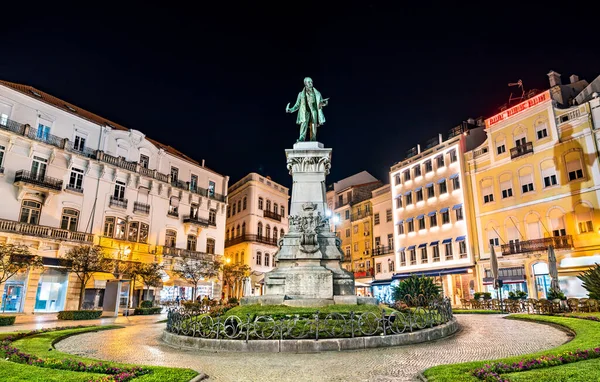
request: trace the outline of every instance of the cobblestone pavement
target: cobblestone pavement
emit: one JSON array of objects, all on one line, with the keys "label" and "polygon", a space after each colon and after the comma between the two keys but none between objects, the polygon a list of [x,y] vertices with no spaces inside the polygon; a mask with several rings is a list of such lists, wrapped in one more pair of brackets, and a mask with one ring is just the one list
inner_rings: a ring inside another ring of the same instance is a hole
[{"label": "cobblestone pavement", "polygon": [[122,362],[182,367],[188,367],[208,375],[208,381],[218,382],[235,381],[370,381],[382,382],[414,381],[420,371],[435,365],[486,359],[493,359],[533,352],[558,346],[568,340],[567,334],[555,328],[545,325],[521,321],[503,319],[497,315],[456,315],[463,330],[452,337],[428,343],[406,346],[343,352],[328,352],[313,354],[271,353],[218,353],[206,351],[189,351],[176,349],[163,344],[159,338],[165,324],[142,324],[104,332],[83,334],[65,339],[56,345],[58,350],[75,354]]}]

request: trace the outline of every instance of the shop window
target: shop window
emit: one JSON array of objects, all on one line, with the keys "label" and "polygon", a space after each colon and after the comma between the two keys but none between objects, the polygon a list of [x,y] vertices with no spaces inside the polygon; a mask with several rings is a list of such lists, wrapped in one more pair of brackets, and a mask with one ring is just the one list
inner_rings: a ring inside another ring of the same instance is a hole
[{"label": "shop window", "polygon": [[141,243],[147,243],[148,241],[149,229],[149,225],[144,223],[140,223],[140,227],[139,240],[137,240]]},{"label": "shop window", "polygon": [[45,268],[43,273],[40,276],[37,288],[34,312],[57,312],[63,310],[66,298],[68,279],[68,274],[65,270],[58,268]]},{"label": "shop window", "polygon": [[115,238],[118,239],[124,240],[126,236],[126,230],[127,224],[126,220],[118,217],[116,218],[115,233]]}]

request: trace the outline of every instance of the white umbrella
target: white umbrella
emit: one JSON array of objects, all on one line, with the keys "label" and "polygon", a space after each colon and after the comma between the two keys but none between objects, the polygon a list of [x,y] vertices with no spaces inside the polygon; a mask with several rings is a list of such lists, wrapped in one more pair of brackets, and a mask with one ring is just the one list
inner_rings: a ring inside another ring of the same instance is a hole
[{"label": "white umbrella", "polygon": [[252,290],[251,281],[250,277],[245,277],[243,281],[243,295],[244,297],[252,295]]},{"label": "white umbrella", "polygon": [[555,292],[560,292],[560,288],[558,279],[558,275],[557,262],[555,253],[554,249],[551,244],[548,248],[548,260],[549,274],[551,278],[551,289]]},{"label": "white umbrella", "polygon": [[498,291],[498,297],[500,302],[501,310],[502,308],[502,300],[501,291],[498,284],[499,278],[499,271],[498,260],[492,243],[490,243],[490,264],[491,272],[494,284],[494,289],[495,287]]}]

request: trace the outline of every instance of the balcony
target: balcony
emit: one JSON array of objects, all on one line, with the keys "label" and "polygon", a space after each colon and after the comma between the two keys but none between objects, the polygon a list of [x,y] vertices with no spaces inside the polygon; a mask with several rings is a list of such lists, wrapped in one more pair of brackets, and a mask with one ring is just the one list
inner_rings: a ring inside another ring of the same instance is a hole
[{"label": "balcony", "polygon": [[15,121],[8,119],[0,119],[0,129],[1,129],[15,133],[20,135],[24,135],[25,130],[25,126]]},{"label": "balcony", "polygon": [[362,271],[358,271],[354,272],[354,277],[357,278],[372,277],[374,276],[374,272],[373,269],[369,269],[369,270]]},{"label": "balcony", "polygon": [[280,222],[282,217],[282,216],[274,212],[268,210],[264,210],[263,212],[263,216],[266,218],[267,218]]},{"label": "balcony", "polygon": [[392,246],[378,246],[373,249],[373,256],[382,255],[384,255],[394,253],[394,247]]},{"label": "balcony", "polygon": [[196,215],[184,215],[183,217],[183,221],[184,225],[185,223],[194,225],[202,227],[207,227],[210,225],[214,226],[217,225],[213,222],[212,222],[207,219],[201,218]]},{"label": "balcony", "polygon": [[124,208],[122,209],[127,209],[128,204],[128,200],[123,198],[115,198],[114,196],[110,196],[109,205],[109,206],[113,207]]},{"label": "balcony", "polygon": [[277,246],[278,239],[274,239],[269,237],[262,236],[249,234],[245,234],[240,236],[239,236],[225,241],[225,247],[227,247],[238,244],[244,242],[248,242],[248,241],[261,243],[270,245]]},{"label": "balcony", "polygon": [[335,203],[335,209],[337,209],[349,204],[350,204],[350,201],[346,200],[348,201],[343,202],[345,201],[339,202],[341,201],[339,201]]},{"label": "balcony", "polygon": [[203,252],[195,251],[179,248],[164,246],[162,246],[162,254],[165,256],[180,257],[187,258],[191,258],[199,260],[214,261],[215,255]]},{"label": "balcony", "polygon": [[525,144],[519,145],[514,147],[510,149],[511,157],[511,159],[514,159],[523,156],[527,154],[533,153],[533,146],[532,142],[526,142]]},{"label": "balcony", "polygon": [[68,151],[74,153],[90,158],[95,159],[96,157],[96,150],[90,149],[89,147],[81,146],[82,145],[75,146],[74,142],[68,141],[67,141],[64,148]]},{"label": "balcony", "polygon": [[24,223],[10,220],[0,219],[0,231],[44,238],[65,241],[71,241],[85,243],[92,243],[94,239],[93,235],[88,233],[66,230],[57,228]]},{"label": "balcony", "polygon": [[356,221],[370,216],[370,212],[364,211],[365,212],[356,213],[351,215],[351,221]]},{"label": "balcony", "polygon": [[150,205],[148,204],[143,203],[139,202],[135,201],[137,202],[134,202],[133,212],[136,213],[148,215],[150,212]]},{"label": "balcony", "polygon": [[43,174],[37,174],[30,171],[24,170],[20,170],[16,172],[15,177],[14,184],[18,186],[26,185],[33,186],[36,188],[40,188],[44,191],[49,191],[47,190],[58,192],[62,191],[62,180],[50,177]]},{"label": "balcony", "polygon": [[68,184],[68,185],[65,186],[65,190],[66,190],[78,193],[83,193],[83,188],[81,187],[76,186]]},{"label": "balcony", "polygon": [[546,251],[551,244],[556,249],[571,249],[573,245],[572,235],[566,235],[564,236],[559,236],[523,241],[519,241],[507,244],[503,244],[501,247],[501,252],[503,256],[508,255],[528,253],[535,252]]},{"label": "balcony", "polygon": [[170,210],[167,212],[167,216],[175,218],[179,218],[179,215],[177,210]]}]

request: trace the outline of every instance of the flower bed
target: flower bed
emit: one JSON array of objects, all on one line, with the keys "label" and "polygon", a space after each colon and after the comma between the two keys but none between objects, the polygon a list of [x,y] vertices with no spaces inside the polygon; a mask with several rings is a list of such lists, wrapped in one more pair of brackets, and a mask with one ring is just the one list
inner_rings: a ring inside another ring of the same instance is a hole
[{"label": "flower bed", "polygon": [[102,310],[72,310],[70,311],[59,311],[57,318],[60,320],[87,320],[96,319],[100,318],[102,314]]},{"label": "flower bed", "polygon": [[556,355],[547,355],[509,364],[501,362],[486,364],[481,368],[475,369],[471,374],[479,379],[488,382],[510,382],[499,375],[509,373],[518,372],[561,365],[591,359],[600,358],[600,347],[597,348],[567,352]]},{"label": "flower bed", "polygon": [[0,316],[0,326],[9,326],[14,324],[16,319],[16,316]]}]

